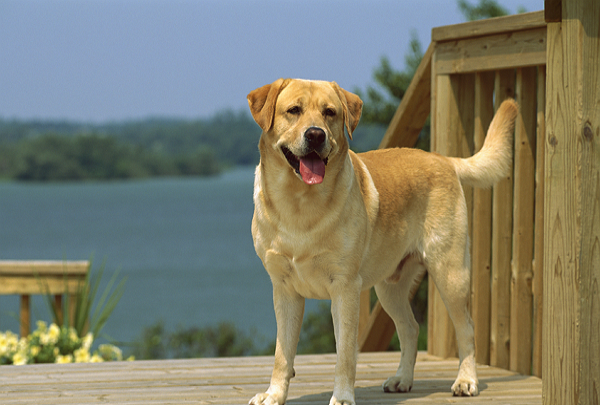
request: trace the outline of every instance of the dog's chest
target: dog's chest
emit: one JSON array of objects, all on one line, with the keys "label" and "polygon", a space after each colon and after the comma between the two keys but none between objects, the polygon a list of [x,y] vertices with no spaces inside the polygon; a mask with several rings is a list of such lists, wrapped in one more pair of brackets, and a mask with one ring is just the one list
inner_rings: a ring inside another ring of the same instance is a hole
[{"label": "dog's chest", "polygon": [[266,270],[274,283],[280,283],[286,287],[292,289],[305,298],[318,299],[330,299],[330,287],[335,280],[347,275],[353,267],[350,263],[346,263],[348,256],[343,254],[343,249],[331,249],[332,246],[339,247],[337,243],[331,243],[335,237],[330,236],[327,244],[316,241],[319,236],[312,234],[289,233],[280,228],[275,234],[267,233],[257,233],[255,241],[257,252],[263,261]]},{"label": "dog's chest", "polygon": [[280,262],[285,266],[267,266],[268,271],[275,271],[279,280],[305,298],[318,299],[330,299],[329,288],[331,281],[331,275],[327,269],[328,268],[323,261],[315,257],[302,258],[288,257],[277,254],[271,258],[275,263]]}]

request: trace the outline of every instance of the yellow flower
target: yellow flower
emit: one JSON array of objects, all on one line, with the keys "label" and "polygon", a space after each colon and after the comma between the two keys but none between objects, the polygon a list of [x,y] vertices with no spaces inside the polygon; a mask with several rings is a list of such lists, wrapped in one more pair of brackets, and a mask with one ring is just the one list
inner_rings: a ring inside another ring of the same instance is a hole
[{"label": "yellow flower", "polygon": [[62,356],[64,355],[58,355],[56,358],[56,359],[55,363],[60,364],[71,363],[73,360],[73,356],[69,354],[69,355]]},{"label": "yellow flower", "polygon": [[20,339],[19,340],[16,347],[17,349],[17,351],[26,352],[28,347],[28,342],[27,338],[24,337]]},{"label": "yellow flower", "polygon": [[30,347],[30,355],[33,357],[37,356],[40,353],[41,349],[39,346],[35,345]]},{"label": "yellow flower", "polygon": [[7,330],[6,334],[7,344],[8,350],[12,351],[16,350],[16,348],[18,344],[18,336],[13,333]]},{"label": "yellow flower", "polygon": [[8,339],[4,333],[0,333],[0,356],[2,356],[8,353],[9,349],[9,346]]},{"label": "yellow flower", "polygon": [[113,345],[109,344],[104,344],[99,346],[99,351],[103,358],[108,361],[122,361],[122,350],[117,347]]},{"label": "yellow flower", "polygon": [[41,333],[40,336],[40,343],[45,346],[49,345],[51,344],[50,340],[50,336],[49,333]]},{"label": "yellow flower", "polygon": [[16,365],[22,365],[27,364],[27,360],[28,360],[26,355],[20,351],[16,353],[15,353],[13,357],[13,364]]},{"label": "yellow flower", "polygon": [[86,349],[87,350],[89,350],[93,342],[93,335],[90,331],[82,340],[82,347]]},{"label": "yellow flower", "polygon": [[[46,342],[41,342],[44,344],[54,344],[58,341],[60,334],[60,328],[54,323],[52,323],[49,328],[47,334],[43,334],[41,337],[41,340],[46,340]],[[44,335],[46,335],[46,339],[44,339]]]},{"label": "yellow flower", "polygon": [[36,322],[37,328],[37,330],[40,332],[44,332],[47,330],[47,326],[46,322],[39,320]]},{"label": "yellow flower", "polygon": [[104,361],[102,357],[96,353],[92,356],[91,355],[90,362],[93,363],[99,363]]},{"label": "yellow flower", "polygon": [[76,364],[77,363],[86,363],[90,361],[90,354],[88,350],[83,348],[81,348],[74,351],[74,356]]}]

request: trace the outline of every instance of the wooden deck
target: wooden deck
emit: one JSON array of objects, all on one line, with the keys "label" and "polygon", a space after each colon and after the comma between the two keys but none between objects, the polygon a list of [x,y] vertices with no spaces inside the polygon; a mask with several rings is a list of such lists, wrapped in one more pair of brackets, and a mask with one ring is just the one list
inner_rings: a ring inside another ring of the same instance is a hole
[{"label": "wooden deck", "polygon": [[[267,389],[272,367],[273,357],[231,358],[120,362],[93,364],[0,366],[0,402],[5,405],[14,404],[108,404],[246,404],[253,395]],[[443,360],[420,352],[417,361],[414,386],[410,394],[395,394],[383,393],[381,383],[396,371],[399,352],[360,353],[356,384],[356,400],[359,405],[376,404],[445,404],[449,403],[542,404],[542,383],[538,377],[519,375],[508,371],[487,366],[479,366],[480,396],[474,398],[452,397],[450,387],[456,377],[458,360]],[[328,404],[332,392],[334,373],[335,355],[298,356],[296,363],[296,376],[292,381],[287,405],[314,404]]]}]

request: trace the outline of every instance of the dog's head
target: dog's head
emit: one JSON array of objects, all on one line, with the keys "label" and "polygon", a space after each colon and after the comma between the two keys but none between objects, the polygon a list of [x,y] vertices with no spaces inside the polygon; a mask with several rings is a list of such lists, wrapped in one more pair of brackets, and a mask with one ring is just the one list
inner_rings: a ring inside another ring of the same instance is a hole
[{"label": "dog's head", "polygon": [[262,160],[265,154],[275,155],[283,165],[288,166],[308,185],[318,184],[323,181],[327,165],[347,151],[348,145],[344,130],[345,127],[350,138],[359,121],[362,109],[362,102],[358,96],[341,88],[334,82],[313,81],[290,79],[279,79],[273,83],[254,90],[248,96],[249,106],[254,119],[263,130],[260,148]]}]

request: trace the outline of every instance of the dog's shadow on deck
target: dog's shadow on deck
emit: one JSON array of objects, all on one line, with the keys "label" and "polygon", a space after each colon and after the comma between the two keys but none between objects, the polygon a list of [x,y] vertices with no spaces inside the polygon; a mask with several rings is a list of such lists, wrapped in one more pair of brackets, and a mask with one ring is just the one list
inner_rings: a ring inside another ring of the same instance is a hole
[{"label": "dog's shadow on deck", "polygon": [[[369,405],[370,404],[402,404],[408,401],[433,396],[437,397],[440,403],[445,403],[452,402],[453,398],[458,401],[464,400],[469,403],[473,401],[480,402],[488,396],[485,392],[488,388],[488,384],[509,384],[512,382],[528,378],[530,376],[516,375],[499,377],[480,378],[479,383],[479,389],[480,395],[476,397],[453,397],[451,391],[451,387],[454,381],[453,379],[425,379],[415,380],[412,389],[409,393],[388,393],[384,392],[381,385],[364,387],[357,387],[355,390],[355,399],[357,404]],[[318,393],[305,395],[288,400],[286,404],[290,405],[327,404],[332,396],[332,390]]]}]

